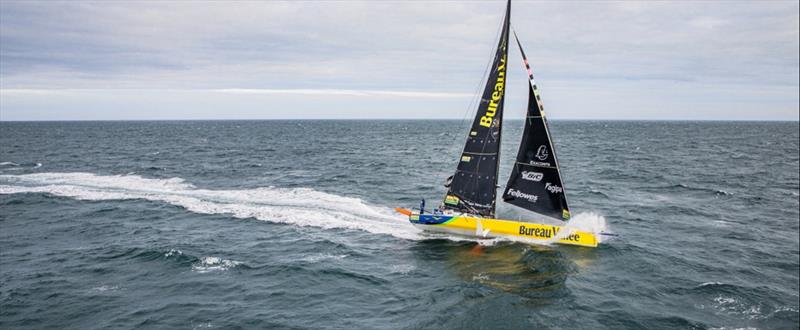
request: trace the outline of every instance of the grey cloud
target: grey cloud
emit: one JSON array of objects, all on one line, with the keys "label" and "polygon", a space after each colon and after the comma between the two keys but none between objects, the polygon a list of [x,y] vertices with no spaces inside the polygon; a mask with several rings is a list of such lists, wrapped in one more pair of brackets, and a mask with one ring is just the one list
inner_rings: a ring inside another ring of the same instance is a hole
[{"label": "grey cloud", "polygon": [[[202,2],[62,2],[1,1],[0,6],[0,88],[9,89],[249,89],[370,90],[470,94],[480,81],[502,16],[503,2],[402,1]],[[798,2],[647,2],[513,1],[512,22],[526,48],[542,87],[580,85],[582,89],[625,88],[647,92],[654,88],[677,99],[686,91],[675,85],[715,87],[735,91],[751,88],[790,91],[798,86],[798,34]],[[781,108],[797,108],[797,93],[783,94]],[[762,94],[752,94],[749,103],[759,103]],[[511,60],[519,61],[515,51]]]}]

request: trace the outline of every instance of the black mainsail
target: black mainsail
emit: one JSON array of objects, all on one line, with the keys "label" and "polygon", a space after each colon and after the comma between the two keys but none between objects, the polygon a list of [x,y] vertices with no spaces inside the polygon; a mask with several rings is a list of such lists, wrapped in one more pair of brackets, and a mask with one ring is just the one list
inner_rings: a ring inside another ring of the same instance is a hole
[{"label": "black mainsail", "polygon": [[522,47],[515,33],[515,38],[520,49],[529,77],[529,100],[523,135],[515,164],[503,195],[503,201],[546,216],[568,220],[570,215],[555,153],[541,101],[539,91],[535,83],[531,69]]},{"label": "black mainsail", "polygon": [[501,127],[505,95],[510,15],[510,0],[507,7],[501,33],[488,79],[456,171],[452,178],[443,204],[444,208],[487,217],[494,217],[501,135]]}]

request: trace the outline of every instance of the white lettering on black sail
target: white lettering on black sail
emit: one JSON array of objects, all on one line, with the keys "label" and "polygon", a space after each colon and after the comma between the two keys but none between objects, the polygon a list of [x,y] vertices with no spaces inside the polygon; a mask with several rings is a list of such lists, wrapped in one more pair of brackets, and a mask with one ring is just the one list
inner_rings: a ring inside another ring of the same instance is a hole
[{"label": "white lettering on black sail", "polygon": [[498,165],[502,127],[502,122],[507,76],[507,62],[509,34],[510,4],[509,0],[499,40],[492,64],[492,68],[485,87],[473,122],[459,162],[443,204],[443,208],[469,213],[486,217],[494,217],[496,194]]},{"label": "white lettering on black sail", "polygon": [[554,149],[545,116],[542,109],[539,91],[535,83],[533,74],[519,40],[516,39],[528,72],[530,82],[529,87],[529,100],[526,119],[520,148],[503,196],[504,201],[537,213],[562,220],[568,220],[570,215]]}]

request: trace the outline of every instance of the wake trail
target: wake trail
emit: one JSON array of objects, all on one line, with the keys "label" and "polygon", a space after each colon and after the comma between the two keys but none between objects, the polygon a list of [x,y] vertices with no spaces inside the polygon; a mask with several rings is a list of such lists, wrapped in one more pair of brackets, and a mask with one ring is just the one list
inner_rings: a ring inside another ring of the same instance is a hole
[{"label": "wake trail", "polygon": [[133,175],[98,175],[90,173],[37,173],[22,175],[0,175],[0,194],[33,193],[43,193],[82,200],[125,200],[140,199],[167,203],[181,207],[191,212],[202,214],[224,214],[239,218],[253,218],[264,221],[330,229],[338,228],[360,230],[372,233],[389,235],[403,239],[418,240],[426,238],[403,217],[396,214],[389,208],[372,206],[357,198],[341,196],[305,188],[278,188],[270,187],[236,190],[219,190],[199,189],[180,178],[154,179]]},{"label": "wake trail", "polygon": [[[193,213],[230,215],[235,218],[252,218],[269,222],[332,229],[347,229],[387,235],[410,240],[440,238],[456,241],[476,241],[483,245],[493,245],[502,241],[515,241],[515,239],[501,238],[484,239],[480,238],[423,232],[409,223],[405,217],[394,212],[391,208],[370,205],[358,198],[335,195],[308,188],[284,188],[268,187],[234,190],[222,190],[200,189],[180,178],[161,179],[147,178],[132,174],[120,175],[99,175],[91,173],[39,173],[19,175],[0,175],[0,194],[42,193],[82,200],[100,201],[105,200],[146,200],[166,203],[181,207]],[[592,213],[582,213],[575,216],[565,227],[599,232],[605,229],[605,218]],[[570,230],[565,230],[548,242],[528,242],[543,245],[550,245]]]}]

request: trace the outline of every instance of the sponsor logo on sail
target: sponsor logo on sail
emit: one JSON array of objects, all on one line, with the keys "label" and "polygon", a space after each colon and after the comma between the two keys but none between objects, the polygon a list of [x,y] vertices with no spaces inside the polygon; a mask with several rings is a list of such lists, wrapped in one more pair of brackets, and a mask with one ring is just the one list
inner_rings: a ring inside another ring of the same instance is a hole
[{"label": "sponsor logo on sail", "polygon": [[444,201],[445,204],[454,205],[458,205],[460,200],[457,196],[451,195],[447,195]]},{"label": "sponsor logo on sail", "polygon": [[489,208],[493,206],[489,204],[483,204],[475,202],[470,201],[465,199],[466,200],[461,200],[462,203],[468,205],[469,207],[476,208]]},{"label": "sponsor logo on sail", "polygon": [[467,155],[463,156],[462,155],[461,160],[463,162],[469,162],[471,160],[471,156],[465,156]]},{"label": "sponsor logo on sail", "polygon": [[545,186],[545,189],[551,193],[555,194],[559,193],[563,193],[563,188],[559,186],[555,185],[552,184],[548,182]]},{"label": "sponsor logo on sail", "polygon": [[543,173],[538,172],[524,171],[521,174],[522,179],[530,181],[537,182],[541,181],[543,177]]},{"label": "sponsor logo on sail", "polygon": [[506,64],[506,56],[505,53],[501,59],[497,69],[498,72],[493,94],[491,96],[491,100],[489,100],[489,105],[484,115],[480,119],[479,125],[486,127],[492,127],[499,103],[504,94]]},{"label": "sponsor logo on sail", "polygon": [[510,196],[524,199],[532,203],[536,203],[538,200],[538,196],[532,194],[528,194],[517,190],[511,189],[509,189],[508,194]]},{"label": "sponsor logo on sail", "polygon": [[538,159],[542,161],[546,160],[548,157],[549,156],[547,148],[545,145],[540,145],[535,156]]}]

